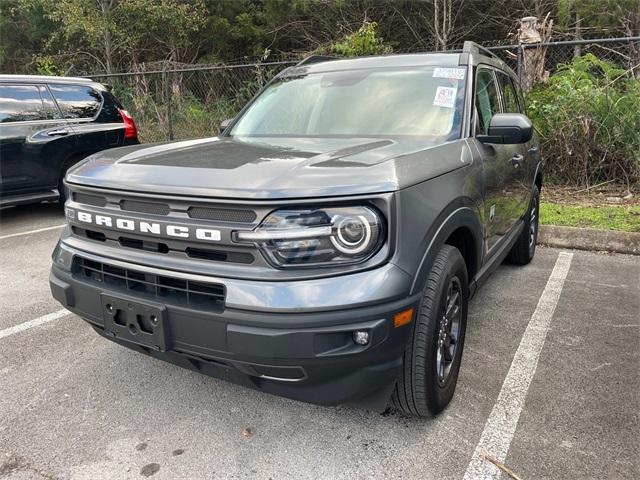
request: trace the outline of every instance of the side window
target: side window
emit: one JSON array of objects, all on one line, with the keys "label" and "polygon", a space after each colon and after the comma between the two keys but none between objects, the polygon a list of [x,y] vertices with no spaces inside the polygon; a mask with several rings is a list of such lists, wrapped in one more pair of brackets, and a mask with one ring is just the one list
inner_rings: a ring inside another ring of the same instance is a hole
[{"label": "side window", "polygon": [[500,81],[505,107],[505,112],[510,113],[520,113],[521,111],[519,104],[518,96],[516,90],[510,77],[503,73],[497,73]]},{"label": "side window", "polygon": [[501,112],[501,109],[495,77],[492,70],[480,67],[477,71],[476,78],[475,104],[476,112],[476,134],[487,134],[489,123],[494,114]]},{"label": "side window", "polygon": [[43,103],[39,87],[34,85],[0,85],[0,122],[4,123],[11,122],[42,120],[52,118],[52,112],[47,112]]},{"label": "side window", "polygon": [[43,104],[43,119],[58,119],[62,117],[49,91],[46,86],[40,86],[39,88]]},{"label": "side window", "polygon": [[70,119],[92,118],[96,116],[102,104],[102,98],[100,94],[90,87],[78,85],[50,84],[49,87],[59,106],[65,118]]}]

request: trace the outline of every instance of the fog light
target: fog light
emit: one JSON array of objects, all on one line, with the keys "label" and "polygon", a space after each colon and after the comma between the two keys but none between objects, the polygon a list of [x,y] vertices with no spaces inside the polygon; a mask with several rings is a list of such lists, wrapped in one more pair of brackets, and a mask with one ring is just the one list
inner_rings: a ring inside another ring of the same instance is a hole
[{"label": "fog light", "polygon": [[369,332],[367,331],[354,331],[353,334],[353,339],[356,344],[363,345],[367,345],[369,342]]}]

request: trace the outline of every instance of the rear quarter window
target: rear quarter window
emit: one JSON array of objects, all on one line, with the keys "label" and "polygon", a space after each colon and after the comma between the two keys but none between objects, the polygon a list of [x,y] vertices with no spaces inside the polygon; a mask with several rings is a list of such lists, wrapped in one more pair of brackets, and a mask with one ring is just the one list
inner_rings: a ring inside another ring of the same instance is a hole
[{"label": "rear quarter window", "polygon": [[75,119],[94,118],[99,113],[102,103],[102,98],[101,94],[92,88],[87,86],[77,85],[50,84],[49,87],[59,106],[65,118],[70,119]]},{"label": "rear quarter window", "polygon": [[507,75],[501,72],[497,73],[500,82],[503,98],[505,105],[505,111],[508,113],[521,113],[521,108],[519,100],[516,89],[511,78]]}]

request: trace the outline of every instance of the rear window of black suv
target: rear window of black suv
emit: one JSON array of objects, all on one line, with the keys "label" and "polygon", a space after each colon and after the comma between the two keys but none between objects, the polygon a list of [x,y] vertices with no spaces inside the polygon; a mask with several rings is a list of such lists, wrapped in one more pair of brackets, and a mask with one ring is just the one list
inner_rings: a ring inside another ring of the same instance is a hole
[{"label": "rear window of black suv", "polygon": [[96,117],[100,110],[103,100],[101,94],[90,86],[58,84],[50,84],[49,86],[65,118],[70,119],[82,119],[86,118],[90,119]]}]

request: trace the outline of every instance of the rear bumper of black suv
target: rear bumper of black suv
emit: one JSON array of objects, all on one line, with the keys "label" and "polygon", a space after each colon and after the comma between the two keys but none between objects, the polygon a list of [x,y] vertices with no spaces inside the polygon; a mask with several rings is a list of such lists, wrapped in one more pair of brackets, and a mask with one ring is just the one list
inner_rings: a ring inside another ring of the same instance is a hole
[{"label": "rear bumper of black suv", "polygon": [[[347,309],[342,303],[331,308],[325,297],[333,294],[326,281],[318,282],[307,280],[294,286],[289,282],[267,282],[274,298],[278,298],[276,289],[289,298],[286,309],[267,311],[256,309],[256,299],[247,299],[247,309],[237,303],[215,310],[142,296],[100,279],[86,277],[76,266],[78,259],[91,257],[95,263],[97,257],[60,244],[56,249],[50,279],[52,295],[68,309],[88,322],[102,336],[142,353],[212,376],[281,396],[322,405],[352,404],[383,411],[401,368],[403,352],[411,330],[411,322],[398,327],[394,326],[394,316],[417,306],[419,296],[391,298],[381,302],[377,288],[380,271],[361,272],[350,281],[359,306]],[[394,266],[387,266],[384,275],[387,292],[398,292],[410,280],[403,271]],[[355,331],[366,331],[370,341],[365,345],[358,345],[352,337]],[[128,319],[146,317],[138,326],[152,333],[145,335],[131,326]],[[124,267],[120,261],[100,258],[113,271]],[[292,305],[290,298],[302,299],[305,291],[309,298],[308,304]],[[160,336],[149,322],[150,317],[161,327]],[[339,279],[348,285],[350,274]],[[255,288],[255,282],[251,282],[248,292]],[[242,288],[236,279],[234,288]],[[363,296],[371,296],[370,305]]]}]

